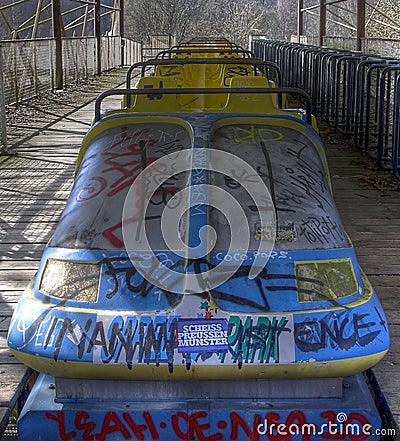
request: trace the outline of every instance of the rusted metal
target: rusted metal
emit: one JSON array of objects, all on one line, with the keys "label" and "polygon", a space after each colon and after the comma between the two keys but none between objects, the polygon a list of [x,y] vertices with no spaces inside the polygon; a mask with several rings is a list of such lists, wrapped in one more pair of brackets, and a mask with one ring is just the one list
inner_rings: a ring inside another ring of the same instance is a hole
[{"label": "rusted metal", "polygon": [[301,41],[301,36],[303,35],[304,31],[303,9],[304,5],[304,1],[302,0],[298,0],[298,5],[297,24],[297,42],[300,43]]},{"label": "rusted metal", "polygon": [[61,13],[60,0],[53,0],[52,5],[53,27],[53,34],[55,41],[55,63],[56,67],[55,72],[55,89],[63,89],[63,67],[62,46],[61,17]]},{"label": "rusted metal", "polygon": [[365,37],[365,27],[366,11],[366,7],[365,0],[357,0],[357,31],[356,36],[357,40],[356,45],[356,50],[361,51],[362,49],[362,42]]},{"label": "rusted metal", "polygon": [[320,6],[319,27],[319,45],[323,47],[324,41],[324,37],[326,34],[326,1],[324,0],[320,0]]},{"label": "rusted metal", "polygon": [[96,50],[96,74],[99,75],[101,74],[101,68],[102,64],[101,55],[101,17],[100,4],[100,0],[96,0],[95,3],[95,19],[94,23],[95,31],[95,35],[97,43]]},{"label": "rusted metal", "polygon": [[124,14],[125,7],[124,2],[124,0],[119,0],[120,11],[119,12],[119,31],[121,38],[121,66],[124,66],[125,62],[125,57],[124,59],[125,54],[124,41],[125,43],[124,37],[125,33]]}]

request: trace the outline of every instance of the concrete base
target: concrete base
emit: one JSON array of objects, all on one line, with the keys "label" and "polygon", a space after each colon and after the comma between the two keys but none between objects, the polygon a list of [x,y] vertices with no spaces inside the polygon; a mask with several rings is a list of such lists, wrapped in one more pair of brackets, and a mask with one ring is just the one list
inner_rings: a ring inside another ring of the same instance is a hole
[{"label": "concrete base", "polygon": [[[223,440],[250,441],[273,440],[277,441],[308,440],[380,440],[381,419],[362,374],[342,379],[342,391],[320,398],[302,398],[298,396],[299,385],[293,397],[288,397],[287,388],[282,385],[282,398],[264,396],[271,390],[278,396],[279,385],[267,381],[264,385],[259,380],[256,386],[267,393],[257,393],[257,398],[241,398],[237,392],[244,385],[239,382],[231,382],[220,389],[222,398],[212,393],[206,383],[195,383],[191,386],[191,393],[184,392],[171,381],[171,387],[160,388],[161,395],[157,395],[157,382],[138,385],[136,394],[133,382],[123,393],[124,387],[119,381],[114,384],[119,399],[110,398],[113,381],[104,382],[102,391],[102,381],[88,380],[88,387],[83,387],[81,380],[62,380],[56,397],[56,384],[54,378],[41,374],[18,420],[19,441],[117,440],[168,441],[186,440],[213,441]],[[93,398],[77,398],[74,381],[82,388],[82,394]],[[332,390],[337,380],[328,380],[326,390]],[[312,391],[313,385],[307,383],[307,390]],[[72,392],[68,394],[68,382],[70,382]],[[229,388],[232,392],[230,398],[226,395]],[[200,393],[195,398],[196,392],[196,384]],[[316,382],[316,390],[322,386]],[[206,389],[212,398],[204,394]],[[100,398],[104,390],[106,398]],[[145,389],[149,395],[142,394]],[[248,388],[255,387],[255,383]]]}]

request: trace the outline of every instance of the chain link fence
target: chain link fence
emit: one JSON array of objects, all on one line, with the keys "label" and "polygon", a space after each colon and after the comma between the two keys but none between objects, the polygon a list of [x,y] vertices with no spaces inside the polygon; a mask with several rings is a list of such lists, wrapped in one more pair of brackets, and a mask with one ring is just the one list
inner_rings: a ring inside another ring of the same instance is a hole
[{"label": "chain link fence", "polygon": [[67,84],[95,75],[96,64],[95,60],[96,54],[96,38],[78,38],[64,39],[62,42],[63,73],[64,83]]},{"label": "chain link fence", "polygon": [[[54,89],[56,78],[56,57],[55,53],[56,47],[54,39],[40,39],[30,40],[22,40],[4,41],[0,42],[0,144],[6,146],[7,142],[5,118],[5,106],[17,105],[23,101],[39,94],[44,91]],[[66,38],[62,40],[63,74],[64,86],[96,74],[97,58],[96,37],[84,37],[82,38]],[[122,65],[122,58],[125,65],[129,65],[141,60],[142,47],[139,43],[116,36],[106,36],[101,38],[101,62],[102,72]]]}]

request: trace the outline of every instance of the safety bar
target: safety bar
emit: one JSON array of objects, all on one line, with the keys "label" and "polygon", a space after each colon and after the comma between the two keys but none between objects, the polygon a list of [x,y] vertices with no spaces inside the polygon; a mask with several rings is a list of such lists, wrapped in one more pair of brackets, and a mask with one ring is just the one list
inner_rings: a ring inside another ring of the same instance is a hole
[{"label": "safety bar", "polygon": [[124,96],[129,97],[137,95],[151,95],[156,97],[160,97],[164,94],[168,95],[205,94],[262,94],[276,94],[280,95],[285,94],[296,95],[300,97],[304,100],[305,107],[306,123],[312,124],[311,101],[309,95],[302,90],[297,88],[261,88],[246,87],[242,88],[157,88],[135,89],[111,89],[103,92],[96,98],[95,105],[95,123],[101,119],[101,105],[103,100],[110,96]]},{"label": "safety bar", "polygon": [[210,53],[211,54],[216,53],[214,54],[229,55],[240,54],[248,57],[249,58],[254,58],[254,53],[248,50],[242,49],[234,49],[224,48],[226,49],[220,47],[212,48],[207,47],[206,49],[200,48],[192,48],[188,47],[187,49],[177,48],[179,49],[170,49],[161,51],[156,55],[156,59],[167,59],[163,57],[168,54],[171,58],[171,55],[189,54],[188,55],[205,53],[204,54]]},{"label": "safety bar", "polygon": [[255,68],[259,66],[263,67],[265,71],[259,68],[259,70],[265,74],[269,68],[273,69],[277,78],[276,82],[278,86],[282,86],[282,78],[280,69],[277,63],[270,61],[265,61],[258,59],[243,58],[238,59],[228,58],[200,58],[196,59],[152,59],[136,63],[130,66],[127,72],[126,81],[127,90],[131,88],[132,73],[136,68],[141,68],[141,75],[144,76],[147,68],[151,66],[184,65],[196,64],[201,65],[208,65],[206,64],[216,65],[220,64],[225,65],[249,65]]}]

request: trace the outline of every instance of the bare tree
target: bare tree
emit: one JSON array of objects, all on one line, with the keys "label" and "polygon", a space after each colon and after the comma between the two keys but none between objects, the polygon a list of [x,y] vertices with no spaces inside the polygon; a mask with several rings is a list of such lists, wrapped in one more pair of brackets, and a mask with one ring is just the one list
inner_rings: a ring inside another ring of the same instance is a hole
[{"label": "bare tree", "polygon": [[127,28],[126,34],[132,38],[139,40],[149,35],[175,35],[179,42],[188,35],[192,33],[192,29],[196,22],[196,17],[202,14],[206,0],[127,0],[125,8]]},{"label": "bare tree", "polygon": [[208,2],[208,14],[210,18],[209,25],[212,34],[223,36],[245,47],[248,42],[248,35],[255,29],[259,29],[263,28],[268,19],[267,14],[267,10],[259,0],[249,0],[245,2],[238,0],[221,0],[217,2]]},{"label": "bare tree", "polygon": [[[247,45],[248,35],[255,29],[261,33],[273,36],[272,24],[277,22],[274,15],[277,5],[277,0],[154,0],[126,0],[126,10],[127,35],[137,39],[147,35],[162,34],[176,34],[178,42],[194,36],[213,36],[224,37],[243,46]],[[291,11],[294,15],[291,22],[296,23],[296,10]],[[294,0],[280,0],[292,4]],[[284,18],[285,22],[288,20],[287,10]]]}]

